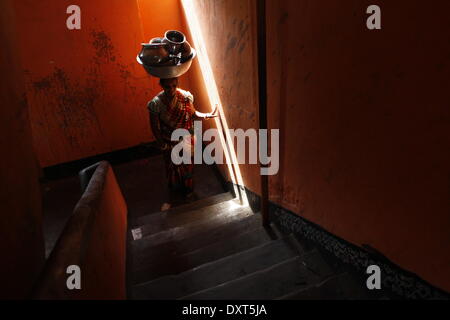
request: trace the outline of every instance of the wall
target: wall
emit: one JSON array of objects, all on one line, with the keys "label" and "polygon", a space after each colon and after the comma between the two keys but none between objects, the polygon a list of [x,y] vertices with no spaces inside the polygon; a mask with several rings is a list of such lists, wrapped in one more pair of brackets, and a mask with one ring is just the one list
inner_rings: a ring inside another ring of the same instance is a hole
[{"label": "wall", "polygon": [[[448,106],[450,42],[442,33],[447,27],[448,2],[441,1],[425,6],[419,1],[376,1],[382,8],[382,31],[369,31],[366,27],[366,9],[373,2],[356,0],[343,2],[338,0],[324,2],[267,0],[267,47],[269,128],[280,128],[280,172],[269,179],[271,200],[356,245],[369,244],[400,266],[415,273],[436,286],[450,290],[450,277],[446,272],[450,264],[449,243],[450,211],[448,197],[448,175],[449,151],[448,127],[449,115]],[[257,92],[254,1],[198,1],[193,1],[228,123],[230,128],[257,128]],[[197,60],[190,71],[191,85],[201,107],[209,104]],[[245,185],[259,194],[259,171],[257,166],[240,165]]]},{"label": "wall", "polygon": [[448,107],[450,47],[450,39],[443,34],[448,30],[448,1],[435,1],[431,4],[425,4],[421,1],[375,1],[382,8],[382,31],[369,31],[366,27],[366,9],[373,1],[279,1],[269,0],[267,9],[269,112],[269,125],[273,128],[281,128],[280,147],[280,174],[270,178],[270,199],[356,245],[368,244],[402,267],[415,273],[436,286],[450,291],[450,251],[449,162]]},{"label": "wall", "polygon": [[151,84],[149,77],[136,61],[136,56],[140,49],[143,35],[136,1],[108,0],[80,0],[75,3],[81,8],[81,30],[68,30],[66,26],[66,8],[74,2],[66,0],[57,1],[51,0],[34,1],[30,0],[15,1],[20,50],[25,74],[27,97],[29,102],[34,144],[41,166],[45,167],[136,145],[153,139],[148,122],[148,117],[145,106],[151,95]]},{"label": "wall", "polygon": [[18,45],[12,1],[0,1],[0,41],[2,45],[0,52],[0,100],[2,104],[0,111],[0,144],[2,148],[2,162],[0,168],[0,233],[2,237],[0,244],[0,250],[2,254],[0,269],[0,299],[19,299],[26,298],[30,292],[33,283],[44,262],[44,243],[42,231],[42,217],[40,193],[38,181],[38,164],[33,150],[28,109],[25,93],[20,63],[17,55]]}]

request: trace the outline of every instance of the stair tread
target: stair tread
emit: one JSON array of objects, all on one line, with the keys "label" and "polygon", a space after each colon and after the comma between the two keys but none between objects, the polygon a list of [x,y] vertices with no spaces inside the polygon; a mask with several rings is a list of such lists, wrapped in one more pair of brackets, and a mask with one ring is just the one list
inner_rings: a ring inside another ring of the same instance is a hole
[{"label": "stair tread", "polygon": [[235,300],[248,299],[262,300],[273,299],[282,296],[290,292],[305,288],[319,281],[319,277],[307,269],[302,263],[301,257],[296,256],[262,270],[257,271],[251,274],[238,278],[208,289],[204,290],[182,297],[181,300],[210,300],[237,299]]},{"label": "stair tread", "polygon": [[288,294],[277,299],[280,300],[332,300],[355,299],[367,299],[368,297],[367,289],[360,284],[348,273],[341,273],[328,278],[321,282],[300,290]]},{"label": "stair tread", "polygon": [[162,277],[152,281],[138,285],[133,288],[133,296],[139,299],[143,298],[148,299],[174,299],[232,280],[268,267],[279,262],[298,255],[298,252],[291,248],[286,243],[289,239],[289,235],[284,238],[264,243],[260,245],[222,258],[202,265],[177,275]]},{"label": "stair tread", "polygon": [[165,216],[169,214],[177,214],[191,211],[205,207],[217,204],[233,199],[233,195],[229,192],[226,192],[202,199],[189,203],[174,207],[166,211],[162,211],[149,214],[134,218],[131,222],[131,227],[134,228],[144,225],[151,224],[161,218],[161,216]]},{"label": "stair tread", "polygon": [[302,264],[312,272],[317,275],[322,279],[328,278],[336,273],[330,265],[326,261],[323,257],[321,253],[316,249],[314,249],[302,255]]},{"label": "stair tread", "polygon": [[236,205],[233,200],[229,201],[195,210],[176,214],[171,213],[160,217],[154,224],[145,225],[131,230],[134,241],[146,241],[154,245],[168,241],[173,241],[177,239],[182,239],[193,235],[198,232],[234,221],[254,214],[249,207]]},{"label": "stair tread", "polygon": [[[191,237],[178,241],[167,242],[154,246],[149,243],[145,243],[139,247],[135,246],[131,248],[131,255],[133,275],[133,283],[138,283],[150,280],[163,275],[179,273],[187,270],[195,266],[195,263],[202,261],[201,254],[205,254],[209,250],[209,256],[225,256],[226,252],[211,252],[211,248],[224,248],[229,251],[233,251],[233,246],[237,248],[243,247],[246,243],[241,243],[237,246],[233,244],[232,239],[240,235],[258,230],[260,232],[253,241],[269,238],[269,235],[261,235],[261,218],[259,214],[255,214],[244,218],[219,226],[197,233]],[[206,256],[201,263],[205,263]],[[251,235],[246,236],[251,239]]]},{"label": "stair tread", "polygon": [[[163,254],[174,253],[184,253],[197,249],[210,243],[219,241],[228,237],[232,233],[245,230],[246,228],[258,226],[258,223],[262,224],[262,220],[260,214],[248,214],[248,211],[244,211],[243,214],[238,213],[235,219],[226,219],[224,223],[217,223],[209,224],[204,228],[200,225],[181,227],[148,237],[143,238],[138,241],[131,241],[131,247],[133,252],[140,253],[140,257],[144,257],[148,254],[151,255],[160,251],[159,248],[163,249]],[[188,231],[193,230],[193,232]]]}]

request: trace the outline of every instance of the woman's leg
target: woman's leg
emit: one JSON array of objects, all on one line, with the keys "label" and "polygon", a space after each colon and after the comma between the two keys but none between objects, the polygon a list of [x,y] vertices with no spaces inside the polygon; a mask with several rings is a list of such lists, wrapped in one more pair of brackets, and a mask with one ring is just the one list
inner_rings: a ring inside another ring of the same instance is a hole
[{"label": "woman's leg", "polygon": [[171,157],[171,150],[164,151],[164,159],[166,170],[166,174],[168,182],[169,200],[170,206],[174,206],[179,205],[185,203],[186,194],[191,192],[192,185],[192,171],[193,165],[186,164],[177,165],[173,164]]}]

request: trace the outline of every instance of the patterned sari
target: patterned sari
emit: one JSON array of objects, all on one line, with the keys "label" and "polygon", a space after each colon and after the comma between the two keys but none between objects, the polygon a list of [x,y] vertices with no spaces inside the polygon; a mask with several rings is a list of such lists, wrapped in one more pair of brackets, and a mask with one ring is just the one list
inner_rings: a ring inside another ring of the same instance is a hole
[{"label": "patterned sari", "polygon": [[[175,191],[179,191],[189,193],[193,191],[193,161],[194,145],[195,141],[193,124],[195,111],[193,104],[193,96],[187,91],[178,89],[172,101],[168,101],[167,97],[162,92],[155,97],[148,105],[149,111],[157,115],[159,119],[161,133],[164,140],[170,147],[163,154],[165,163],[166,173],[170,188]],[[179,143],[178,141],[171,141],[171,136],[173,131],[179,128],[187,129],[190,133],[190,136],[185,138],[191,145],[191,164],[183,164],[177,165],[172,162],[171,155],[173,147]]]}]

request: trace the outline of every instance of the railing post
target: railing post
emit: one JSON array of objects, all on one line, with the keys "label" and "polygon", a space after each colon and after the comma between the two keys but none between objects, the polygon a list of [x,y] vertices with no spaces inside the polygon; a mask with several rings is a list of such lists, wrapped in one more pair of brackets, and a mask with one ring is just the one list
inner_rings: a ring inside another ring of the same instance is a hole
[{"label": "railing post", "polygon": [[[256,8],[257,22],[257,35],[258,69],[259,114],[259,125],[260,129],[267,129],[267,85],[266,54],[266,0],[256,0],[257,2]],[[263,226],[269,226],[269,212],[268,199],[269,195],[268,184],[268,175],[261,175],[261,212],[263,220]],[[260,164],[263,168],[265,165]]]}]

